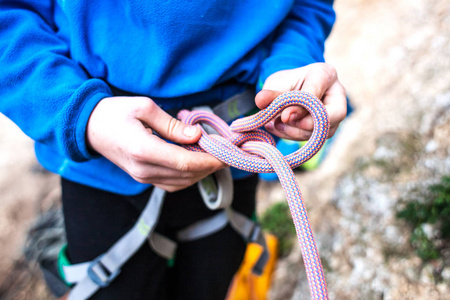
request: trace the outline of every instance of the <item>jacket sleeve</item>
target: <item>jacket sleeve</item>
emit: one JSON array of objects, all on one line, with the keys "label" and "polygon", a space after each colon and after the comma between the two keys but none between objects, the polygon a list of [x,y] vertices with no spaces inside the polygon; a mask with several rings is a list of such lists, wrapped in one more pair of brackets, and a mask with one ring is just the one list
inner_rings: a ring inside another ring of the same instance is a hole
[{"label": "jacket sleeve", "polygon": [[276,30],[273,42],[268,57],[262,62],[258,83],[259,90],[268,76],[278,71],[301,67],[316,62],[323,62],[324,43],[330,32],[335,20],[335,13],[333,9],[333,0],[296,0],[289,14]]},{"label": "jacket sleeve", "polygon": [[101,80],[89,77],[86,71],[76,62],[70,59],[70,52],[67,43],[58,36],[58,30],[53,21],[53,4],[52,0],[26,1],[0,1],[0,111],[18,125],[31,138],[41,143],[48,145],[54,149],[61,155],[75,161],[84,161],[92,158],[85,144],[85,132],[88,119],[96,104],[102,99],[111,95],[111,91],[106,83]]}]

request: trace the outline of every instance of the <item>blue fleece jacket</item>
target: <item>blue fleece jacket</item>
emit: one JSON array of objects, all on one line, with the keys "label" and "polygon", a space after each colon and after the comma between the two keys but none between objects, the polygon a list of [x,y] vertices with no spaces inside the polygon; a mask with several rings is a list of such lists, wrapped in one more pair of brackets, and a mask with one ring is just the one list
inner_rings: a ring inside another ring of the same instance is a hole
[{"label": "blue fleece jacket", "polygon": [[29,136],[36,141],[36,156],[44,167],[70,180],[120,194],[137,194],[148,186],[135,181],[123,171],[104,158],[93,156],[86,147],[85,132],[90,113],[101,99],[114,95],[113,91],[124,91],[131,94],[149,96],[165,109],[187,107],[225,99],[251,85],[260,87],[267,77],[276,71],[295,68],[323,60],[324,43],[334,21],[333,0],[225,0],[205,1],[82,0],[74,1],[28,0],[0,1],[0,111],[12,120]]}]

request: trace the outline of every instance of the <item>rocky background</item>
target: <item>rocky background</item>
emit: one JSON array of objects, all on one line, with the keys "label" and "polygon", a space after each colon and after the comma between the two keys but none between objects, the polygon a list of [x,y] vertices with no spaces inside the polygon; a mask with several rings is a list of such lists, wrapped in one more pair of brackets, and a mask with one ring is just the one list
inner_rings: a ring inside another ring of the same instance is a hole
[{"label": "rocky background", "polygon": [[[336,67],[356,110],[343,124],[325,160],[319,169],[311,172],[296,173],[304,195],[324,266],[331,299],[450,299],[450,251],[447,243],[441,245],[442,255],[436,259],[425,261],[418,257],[410,243],[411,227],[395,216],[408,202],[425,197],[429,186],[439,182],[444,175],[450,175],[450,7],[447,0],[337,0],[335,6],[338,18],[326,48],[326,59]],[[51,299],[39,278],[39,272],[25,262],[22,251],[28,229],[37,215],[59,205],[58,178],[40,168],[34,158],[32,142],[6,118],[0,115],[0,227],[0,299]],[[299,249],[295,247],[288,256],[279,260],[269,299],[309,299],[308,287]],[[284,201],[284,194],[277,182],[262,182],[258,193],[260,213],[276,201]],[[433,237],[437,230],[429,224],[423,227],[426,234]]]},{"label": "rocky background", "polygon": [[[425,262],[417,256],[409,241],[412,229],[395,215],[410,201],[425,197],[429,186],[438,183],[444,175],[450,175],[450,6],[447,1],[411,0],[394,1],[336,0],[337,23],[327,44],[327,61],[335,65],[356,110],[344,123],[328,156],[317,171],[298,174],[298,179],[306,200],[324,266],[331,299],[450,299],[450,244],[441,245],[444,254],[438,259]],[[297,249],[279,263],[270,299],[309,299],[306,277]],[[264,203],[284,198],[282,190],[275,183],[265,183],[261,185],[260,201]],[[427,224],[425,232],[431,236],[435,234],[433,226]]]}]

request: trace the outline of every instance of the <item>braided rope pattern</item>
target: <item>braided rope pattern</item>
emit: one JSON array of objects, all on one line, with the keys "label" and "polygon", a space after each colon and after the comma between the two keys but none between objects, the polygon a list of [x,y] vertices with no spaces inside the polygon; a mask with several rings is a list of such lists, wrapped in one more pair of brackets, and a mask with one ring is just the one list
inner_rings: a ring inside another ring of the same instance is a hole
[{"label": "braided rope pattern", "polygon": [[[304,262],[312,299],[328,299],[327,287],[320,258],[307,214],[306,207],[298,184],[292,170],[305,162],[319,151],[326,139],[329,129],[328,115],[321,101],[314,96],[305,92],[294,91],[283,94],[276,98],[268,107],[254,115],[236,120],[229,126],[222,120],[213,114],[202,111],[193,111],[181,110],[177,117],[187,124],[207,124],[215,129],[220,135],[209,135],[204,131],[197,144],[184,146],[188,149],[195,151],[206,151],[227,164],[236,168],[251,172],[260,173],[276,172],[284,189],[298,238]],[[284,157],[277,148],[272,136],[263,130],[257,129],[276,117],[285,107],[296,105],[304,107],[312,115],[314,123],[314,129],[310,140],[301,148],[297,151]]]}]

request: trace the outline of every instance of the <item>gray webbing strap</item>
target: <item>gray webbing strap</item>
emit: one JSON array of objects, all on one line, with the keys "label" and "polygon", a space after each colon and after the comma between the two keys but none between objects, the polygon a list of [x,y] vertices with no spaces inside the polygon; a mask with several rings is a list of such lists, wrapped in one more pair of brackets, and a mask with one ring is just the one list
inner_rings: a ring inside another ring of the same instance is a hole
[{"label": "gray webbing strap", "polygon": [[166,237],[158,233],[153,231],[148,238],[149,243],[153,251],[154,251],[160,256],[169,260],[175,257],[175,255],[177,247],[177,243]]},{"label": "gray webbing strap", "polygon": [[[120,273],[120,269],[125,262],[139,249],[153,231],[158,220],[164,199],[165,191],[156,187],[155,186],[149,200],[135,225],[104,254],[89,263],[85,263],[69,266],[65,266],[63,270],[66,278],[77,279],[81,278],[70,292],[68,299],[73,300],[86,299],[93,295],[98,289],[108,286],[113,279]],[[84,276],[80,276],[79,272],[84,272]]]},{"label": "gray webbing strap", "polygon": [[[64,267],[65,278],[67,282],[76,284],[69,294],[69,300],[87,299],[95,293],[99,288],[106,287],[120,273],[120,268],[140,247],[147,239],[154,251],[161,256],[168,259],[173,258],[177,247],[175,242],[153,231],[158,219],[164,198],[165,192],[159,189],[155,188],[147,204],[135,226],[105,253],[93,261]],[[181,241],[190,241],[214,234],[229,224],[247,241],[257,243],[263,247],[263,251],[253,269],[253,273],[261,275],[268,258],[268,253],[263,234],[258,224],[254,222],[246,216],[229,207],[209,218],[196,222],[177,233],[177,239]]]},{"label": "gray webbing strap", "polygon": [[269,258],[269,254],[264,235],[260,226],[246,216],[236,211],[229,207],[223,211],[209,218],[198,221],[182,230],[177,233],[177,239],[180,241],[187,241],[196,240],[206,236],[208,236],[222,229],[227,225],[230,224],[234,230],[240,234],[245,241],[256,243],[263,247],[263,251],[253,267],[252,272],[257,275],[261,275],[266,264]]},{"label": "gray webbing strap", "polygon": [[63,266],[63,270],[65,278],[65,282],[73,284],[76,283],[80,281],[86,276],[88,268],[91,263],[92,262],[84,262],[86,263],[81,263],[73,265],[67,266]]},{"label": "gray webbing strap", "polygon": [[231,209],[227,209],[226,212],[227,212],[227,216],[231,226],[238,232],[248,241],[250,241],[250,237],[251,238],[257,224],[251,220],[246,216],[238,212]]},{"label": "gray webbing strap", "polygon": [[233,120],[250,112],[256,108],[255,99],[255,93],[254,89],[248,89],[243,92],[232,97],[219,104],[213,108],[213,112],[223,120],[228,123]]},{"label": "gray webbing strap", "polygon": [[211,217],[196,222],[181,230],[177,232],[177,239],[181,241],[189,241],[199,239],[206,236],[210,235],[224,228],[228,224],[228,220],[226,212],[222,210],[222,212],[216,214]]}]

